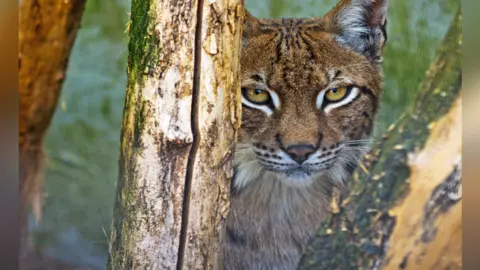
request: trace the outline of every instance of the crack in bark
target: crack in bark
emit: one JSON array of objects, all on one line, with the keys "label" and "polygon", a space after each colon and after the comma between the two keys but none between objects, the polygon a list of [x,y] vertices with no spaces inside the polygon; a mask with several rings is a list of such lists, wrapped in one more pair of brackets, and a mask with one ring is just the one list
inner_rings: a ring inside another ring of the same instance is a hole
[{"label": "crack in bark", "polygon": [[194,54],[194,68],[193,81],[192,98],[191,121],[191,128],[193,141],[188,160],[184,190],[184,196],[182,208],[182,221],[177,262],[177,270],[183,269],[185,252],[187,241],[188,228],[189,208],[191,193],[191,188],[196,155],[200,141],[200,134],[198,122],[198,117],[199,103],[198,99],[200,95],[201,62],[202,38],[203,4],[204,0],[198,0],[197,7],[197,20],[195,29]]}]

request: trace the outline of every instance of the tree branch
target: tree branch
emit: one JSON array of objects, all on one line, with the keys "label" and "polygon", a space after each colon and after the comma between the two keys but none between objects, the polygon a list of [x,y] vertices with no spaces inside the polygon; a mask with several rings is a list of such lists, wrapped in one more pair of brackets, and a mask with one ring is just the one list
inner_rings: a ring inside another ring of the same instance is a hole
[{"label": "tree branch", "polygon": [[41,191],[43,160],[43,141],[56,107],[65,76],[69,56],[74,43],[81,20],[84,8],[85,0],[66,1],[62,0],[25,0],[20,2],[19,19],[19,141],[20,167],[20,201],[22,232],[22,253],[26,252],[27,230],[27,208],[31,206],[36,217],[40,219],[41,207]]}]

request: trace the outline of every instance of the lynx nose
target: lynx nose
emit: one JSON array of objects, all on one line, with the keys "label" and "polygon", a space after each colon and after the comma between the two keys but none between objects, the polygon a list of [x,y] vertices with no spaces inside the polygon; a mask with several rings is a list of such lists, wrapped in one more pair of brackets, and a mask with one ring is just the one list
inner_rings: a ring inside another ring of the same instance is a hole
[{"label": "lynx nose", "polygon": [[295,145],[291,145],[285,149],[287,154],[294,160],[298,163],[300,164],[304,162],[309,156],[311,154],[315,151],[315,147],[309,144],[299,144]]}]

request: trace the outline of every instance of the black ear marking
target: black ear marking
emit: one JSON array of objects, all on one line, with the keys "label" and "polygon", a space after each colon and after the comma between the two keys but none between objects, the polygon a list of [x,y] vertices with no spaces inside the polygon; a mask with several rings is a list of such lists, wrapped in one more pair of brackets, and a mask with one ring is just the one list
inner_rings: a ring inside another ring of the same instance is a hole
[{"label": "black ear marking", "polygon": [[380,28],[383,34],[384,38],[384,42],[385,44],[388,38],[387,31],[386,32],[387,24],[387,19],[385,19],[385,21],[381,26],[381,28]]}]

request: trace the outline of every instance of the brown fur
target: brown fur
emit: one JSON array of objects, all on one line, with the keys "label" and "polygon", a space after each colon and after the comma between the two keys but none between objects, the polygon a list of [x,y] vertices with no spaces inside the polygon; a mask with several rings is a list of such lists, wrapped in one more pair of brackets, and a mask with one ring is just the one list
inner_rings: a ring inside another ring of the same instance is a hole
[{"label": "brown fur", "polygon": [[[225,269],[294,269],[309,241],[315,233],[327,212],[332,188],[348,178],[356,164],[356,160],[366,151],[365,141],[370,137],[381,93],[382,79],[380,64],[381,52],[386,39],[384,24],[387,0],[344,0],[323,18],[300,19],[258,20],[247,14],[241,61],[242,71],[242,88],[262,89],[274,92],[280,101],[280,107],[271,108],[270,116],[264,109],[255,108],[244,104],[241,129],[234,162],[235,172],[232,188],[231,211],[227,219],[227,238],[225,246]],[[328,110],[317,107],[317,97],[322,90],[354,84],[360,92],[350,103]],[[315,152],[309,159],[308,173],[290,174],[285,163],[293,164],[285,152],[290,145],[307,144],[315,147]],[[309,162],[314,156],[319,162]]]}]

